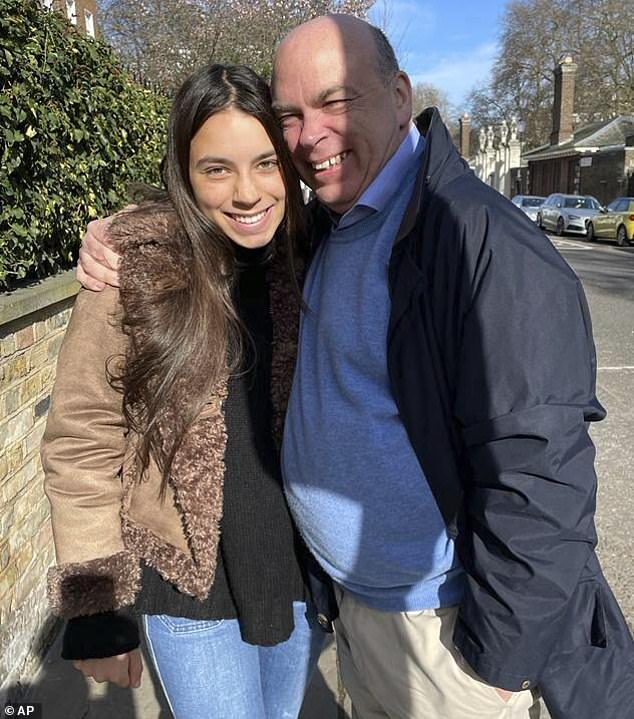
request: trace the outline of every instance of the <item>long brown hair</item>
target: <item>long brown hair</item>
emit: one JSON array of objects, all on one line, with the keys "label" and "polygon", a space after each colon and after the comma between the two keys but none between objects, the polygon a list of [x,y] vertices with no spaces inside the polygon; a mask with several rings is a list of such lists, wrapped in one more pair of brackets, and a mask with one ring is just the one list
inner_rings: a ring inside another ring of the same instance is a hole
[{"label": "long brown hair", "polygon": [[[303,205],[299,183],[278,122],[271,108],[270,91],[265,81],[247,67],[213,64],[200,69],[186,80],[176,95],[169,119],[166,155],[163,166],[163,177],[167,193],[153,192],[136,212],[151,213],[166,206],[176,212],[181,229],[173,239],[180,246],[172,248],[185,268],[184,281],[171,281],[136,294],[135,301],[127,304],[123,319],[124,330],[139,328],[144,339],[134,349],[120,374],[111,378],[123,390],[123,410],[128,425],[139,437],[137,452],[142,476],[152,457],[162,473],[161,496],[165,491],[173,459],[187,431],[220,381],[240,366],[243,342],[241,324],[232,301],[231,288],[235,260],[232,242],[197,206],[189,178],[190,142],[209,116],[228,108],[235,108],[257,119],[265,129],[275,149],[286,191],[285,218],[273,241],[277,252],[283,251],[289,264],[289,283],[294,281],[293,258],[303,235]],[[186,386],[192,371],[205,380],[195,386]]]}]

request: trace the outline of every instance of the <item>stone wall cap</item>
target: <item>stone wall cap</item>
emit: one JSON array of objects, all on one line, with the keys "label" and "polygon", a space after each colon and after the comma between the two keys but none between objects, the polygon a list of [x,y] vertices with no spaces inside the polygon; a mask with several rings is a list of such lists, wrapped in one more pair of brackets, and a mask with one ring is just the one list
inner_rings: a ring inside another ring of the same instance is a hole
[{"label": "stone wall cap", "polygon": [[4,325],[64,300],[77,294],[81,285],[75,280],[75,270],[69,270],[42,280],[30,282],[21,287],[11,291],[0,293],[0,325]]}]

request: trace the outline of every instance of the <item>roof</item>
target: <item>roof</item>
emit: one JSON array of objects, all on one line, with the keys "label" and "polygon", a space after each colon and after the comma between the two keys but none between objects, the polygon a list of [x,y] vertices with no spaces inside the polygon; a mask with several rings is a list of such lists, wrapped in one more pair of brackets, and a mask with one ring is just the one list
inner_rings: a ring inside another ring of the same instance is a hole
[{"label": "roof", "polygon": [[527,161],[569,156],[600,151],[607,148],[621,147],[625,146],[626,138],[634,134],[634,115],[621,115],[611,119],[593,122],[583,126],[576,130],[571,139],[558,145],[545,144],[523,153],[522,159]]},{"label": "roof", "polygon": [[565,199],[591,198],[596,199],[593,195],[585,193],[584,194],[566,193],[557,192],[553,192],[552,195],[557,195]]}]

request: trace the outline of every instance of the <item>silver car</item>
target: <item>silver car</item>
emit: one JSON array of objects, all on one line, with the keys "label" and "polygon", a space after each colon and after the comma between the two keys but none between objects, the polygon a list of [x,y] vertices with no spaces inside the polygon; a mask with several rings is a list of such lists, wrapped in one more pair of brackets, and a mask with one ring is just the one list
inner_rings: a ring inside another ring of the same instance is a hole
[{"label": "silver car", "polygon": [[536,222],[543,229],[553,231],[560,236],[567,233],[586,235],[588,221],[600,212],[602,207],[598,200],[592,196],[571,195],[555,193],[550,195],[538,210]]},{"label": "silver car", "polygon": [[536,221],[539,207],[543,204],[546,198],[545,197],[529,195],[515,195],[511,201],[527,215],[531,220]]}]

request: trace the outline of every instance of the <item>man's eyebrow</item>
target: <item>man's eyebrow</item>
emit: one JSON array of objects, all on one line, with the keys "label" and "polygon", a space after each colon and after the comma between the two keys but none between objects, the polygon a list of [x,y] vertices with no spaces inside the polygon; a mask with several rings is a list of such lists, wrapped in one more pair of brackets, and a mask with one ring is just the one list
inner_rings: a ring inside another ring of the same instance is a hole
[{"label": "man's eyebrow", "polygon": [[347,92],[351,89],[346,86],[342,84],[328,88],[320,93],[317,99],[319,103],[326,101],[331,96],[339,92]]},{"label": "man's eyebrow", "polygon": [[297,108],[291,105],[286,105],[279,103],[272,102],[272,107],[275,113],[278,114],[293,113],[297,111]]},{"label": "man's eyebrow", "polygon": [[[230,158],[228,158],[217,156],[206,155],[198,160],[195,166],[197,168],[209,164],[233,164],[234,161]],[[274,148],[270,150],[262,153],[255,157],[253,161],[256,163],[276,156],[277,154]]]},{"label": "man's eyebrow", "polygon": [[[334,94],[341,92],[347,93],[352,91],[351,87],[341,84],[330,87],[324,90],[316,97],[315,104],[319,105],[325,102]],[[280,103],[273,102],[272,105],[274,110],[277,114],[294,113],[298,111],[298,108],[292,105],[287,105]]]}]

